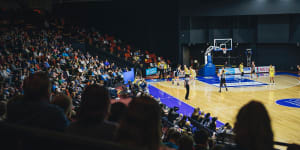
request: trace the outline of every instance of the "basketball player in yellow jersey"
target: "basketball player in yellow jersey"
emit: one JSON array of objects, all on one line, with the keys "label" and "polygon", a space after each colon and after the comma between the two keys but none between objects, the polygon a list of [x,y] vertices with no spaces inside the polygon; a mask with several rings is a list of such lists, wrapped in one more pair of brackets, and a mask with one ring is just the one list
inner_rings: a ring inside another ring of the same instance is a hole
[{"label": "basketball player in yellow jersey", "polygon": [[190,71],[186,65],[184,65],[185,78],[186,77],[190,77]]},{"label": "basketball player in yellow jersey", "polygon": [[244,70],[243,62],[241,62],[240,66],[239,64],[239,69],[241,73],[241,79],[242,79],[244,75],[244,71],[243,68]]},{"label": "basketball player in yellow jersey", "polygon": [[192,83],[194,84],[195,82],[196,72],[190,65],[189,69],[190,73],[190,78]]},{"label": "basketball player in yellow jersey", "polygon": [[275,84],[274,79],[275,73],[275,69],[271,64],[269,70],[270,83],[271,83]]}]

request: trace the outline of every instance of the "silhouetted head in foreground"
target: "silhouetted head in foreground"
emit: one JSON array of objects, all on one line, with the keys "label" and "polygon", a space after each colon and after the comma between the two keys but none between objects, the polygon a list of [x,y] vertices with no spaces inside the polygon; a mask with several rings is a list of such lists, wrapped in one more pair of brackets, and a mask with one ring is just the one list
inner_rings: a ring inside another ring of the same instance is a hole
[{"label": "silhouetted head in foreground", "polygon": [[135,146],[143,148],[150,150],[157,150],[161,141],[160,139],[161,135],[160,107],[156,100],[148,96],[142,96],[137,98],[133,98],[128,107],[128,111],[126,117],[121,121],[119,130],[117,136],[117,141],[123,144],[130,146]]},{"label": "silhouetted head in foreground", "polygon": [[249,149],[250,150],[269,150],[273,149],[273,134],[271,126],[271,121],[267,111],[265,107],[262,103],[256,101],[252,101],[242,107],[239,112],[236,118],[236,121],[234,130],[236,134],[236,136],[235,140],[238,146]]},{"label": "silhouetted head in foreground", "polygon": [[87,122],[94,121],[103,121],[108,116],[110,108],[110,98],[108,90],[104,87],[96,84],[92,84],[92,85],[87,86],[82,94],[80,107],[78,117],[79,121],[83,121]]},{"label": "silhouetted head in foreground", "polygon": [[50,81],[48,76],[47,73],[42,72],[38,72],[31,75],[27,78],[24,81],[24,86],[23,84],[24,92],[24,97],[26,101],[39,101],[44,100],[48,102],[49,102],[50,92],[50,84],[51,86]]}]

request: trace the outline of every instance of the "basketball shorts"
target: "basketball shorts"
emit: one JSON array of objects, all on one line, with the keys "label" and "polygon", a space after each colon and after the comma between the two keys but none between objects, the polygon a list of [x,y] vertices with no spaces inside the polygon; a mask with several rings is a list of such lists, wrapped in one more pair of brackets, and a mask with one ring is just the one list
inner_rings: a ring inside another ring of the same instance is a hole
[{"label": "basketball shorts", "polygon": [[221,84],[226,83],[226,82],[225,78],[221,78]]},{"label": "basketball shorts", "polygon": [[174,76],[175,74],[175,77],[178,77],[178,72],[175,72]]}]

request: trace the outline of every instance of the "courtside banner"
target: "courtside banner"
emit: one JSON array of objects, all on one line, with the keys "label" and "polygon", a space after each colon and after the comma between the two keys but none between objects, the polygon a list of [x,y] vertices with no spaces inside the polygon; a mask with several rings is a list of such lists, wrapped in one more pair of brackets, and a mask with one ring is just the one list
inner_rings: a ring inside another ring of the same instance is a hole
[{"label": "courtside banner", "polygon": [[124,84],[127,84],[129,80],[130,81],[133,82],[135,78],[134,75],[134,68],[131,68],[131,70],[126,72],[123,72]]},{"label": "courtside banner", "polygon": [[244,67],[244,73],[247,74],[251,73],[251,68],[249,67]]},{"label": "courtside banner", "polygon": [[156,68],[152,68],[146,69],[146,76],[152,75],[157,73],[157,68],[155,67]]},{"label": "courtside banner", "polygon": [[[262,73],[269,72],[269,70],[270,66],[259,66],[261,67],[256,67],[256,71],[259,73]],[[274,68],[275,70],[275,66],[273,66]]]},{"label": "courtside banner", "polygon": [[[251,68],[249,67],[244,67],[243,70],[245,74],[247,74],[251,73]],[[235,74],[241,74],[240,69],[239,68],[235,68]]]},{"label": "courtside banner", "polygon": [[[225,69],[225,74],[235,74],[236,68],[225,68],[224,71]],[[220,73],[222,69],[219,69],[219,73]]]}]

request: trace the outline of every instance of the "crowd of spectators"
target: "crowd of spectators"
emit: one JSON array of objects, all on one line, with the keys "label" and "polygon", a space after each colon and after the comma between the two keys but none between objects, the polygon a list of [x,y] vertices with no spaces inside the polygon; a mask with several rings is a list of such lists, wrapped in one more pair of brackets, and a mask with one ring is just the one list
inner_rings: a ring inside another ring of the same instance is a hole
[{"label": "crowd of spectators", "polygon": [[[129,82],[127,86],[123,85],[124,92],[133,97],[128,106],[119,102],[111,105],[112,95],[108,87],[113,87],[119,83],[123,83],[122,73],[128,70],[125,66],[114,65],[118,62],[113,62],[84,50],[75,49],[60,29],[63,24],[63,20],[59,23],[48,23],[45,29],[28,30],[24,27],[20,26],[11,27],[9,31],[3,32],[0,37],[0,67],[1,87],[0,120],[6,122],[31,127],[61,132],[66,134],[110,141],[131,147],[137,147],[152,150],[166,149],[197,150],[227,149],[232,150],[238,149],[269,150],[273,149],[273,135],[270,118],[263,104],[253,101],[242,107],[237,117],[234,132],[236,145],[226,145],[217,143],[217,134],[233,134],[232,127],[228,123],[217,129],[216,124],[217,118],[203,112],[197,107],[191,116],[185,116],[176,112],[178,108],[168,108],[147,93],[147,83],[139,75],[133,83]],[[146,51],[139,50],[135,51],[127,44],[124,49],[119,45],[123,42],[107,35],[102,36],[99,32],[89,32],[74,26],[72,36],[77,36],[86,43],[96,47],[105,49],[109,48],[110,52],[120,56],[124,55],[125,59],[135,62],[143,68],[143,65],[155,66],[163,68],[171,63]]]},{"label": "crowd of spectators", "polygon": [[[52,95],[63,93],[71,97],[75,103],[80,99],[80,95],[85,85],[93,84],[96,83],[103,84],[107,87],[113,87],[118,83],[123,83],[123,74],[121,73],[128,71],[125,65],[120,68],[113,62],[96,55],[92,55],[87,51],[78,49],[74,49],[69,41],[70,38],[64,38],[63,34],[58,26],[54,26],[50,28],[31,30],[27,30],[25,26],[16,26],[10,28],[10,30],[2,33],[0,37],[0,70],[1,90],[0,99],[6,100],[12,97],[12,96],[22,94],[22,83],[24,79],[35,72],[44,71],[49,74],[52,85]],[[81,30],[76,34],[79,36],[85,34]],[[74,32],[72,36],[76,36]]]},{"label": "crowd of spectators", "polygon": [[166,74],[171,72],[172,70],[171,66],[174,65],[169,59],[165,58],[147,50],[143,50],[138,48],[134,48],[133,45],[131,45],[119,39],[117,39],[113,36],[108,36],[110,35],[106,34],[103,35],[98,32],[92,32],[89,34],[87,34],[87,41],[88,45],[94,49],[108,52],[110,54],[123,59],[132,64],[135,69],[137,75],[144,76],[145,76],[145,69],[150,68],[156,67],[157,68],[162,72]]},{"label": "crowd of spectators", "polygon": [[[82,98],[78,112],[74,118],[69,118],[70,108],[72,105],[69,98],[65,95],[57,95],[52,102],[50,99],[50,82],[48,74],[44,72],[37,72],[26,78],[23,86],[24,94],[14,97],[8,101],[5,113],[5,122],[44,129],[52,130],[65,133],[65,134],[110,141],[115,142],[130,147],[136,147],[153,150],[164,149],[170,150],[175,149],[193,150],[222,149],[230,150],[239,149],[251,149],[258,150],[273,149],[273,133],[271,127],[271,121],[265,107],[260,102],[252,101],[242,107],[237,116],[237,120],[235,124],[235,139],[236,145],[220,144],[216,143],[215,134],[211,135],[206,128],[197,128],[193,130],[188,122],[184,120],[184,116],[178,121],[177,116],[173,122],[179,121],[174,127],[169,125],[169,119],[175,114],[173,110],[166,111],[163,105],[156,99],[148,95],[142,95],[138,97],[134,97],[127,107],[123,104],[117,103],[111,106],[110,95],[106,87],[98,84],[91,84],[86,86],[81,94]],[[191,117],[196,118],[198,113],[194,113]],[[210,120],[209,127],[214,123]],[[121,115],[116,118],[116,114],[123,114]],[[167,116],[167,122],[163,118]],[[200,110],[196,108],[195,112]],[[206,120],[204,116],[203,123]]]},{"label": "crowd of spectators", "polygon": [[[201,146],[206,148],[208,147],[213,148],[217,143],[221,143],[225,142],[224,139],[224,135],[228,135],[233,136],[233,131],[231,127],[228,123],[218,128],[216,126],[217,117],[210,117],[210,113],[201,112],[199,108],[195,108],[191,116],[186,116],[182,114],[177,113],[179,107],[169,108],[163,104],[160,104],[162,111],[162,125],[164,129],[169,129],[165,131],[166,135],[166,145],[172,148],[178,148],[178,141],[181,136],[188,140],[187,136],[194,137],[194,143],[197,144],[197,147]],[[172,133],[171,140],[168,136],[170,131]],[[227,139],[227,143],[231,143],[229,142],[233,139]],[[205,139],[203,143],[202,137]],[[202,136],[197,136],[200,134]]]}]

